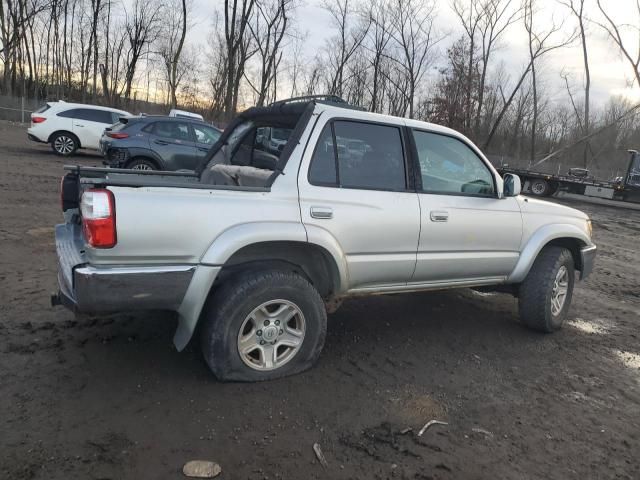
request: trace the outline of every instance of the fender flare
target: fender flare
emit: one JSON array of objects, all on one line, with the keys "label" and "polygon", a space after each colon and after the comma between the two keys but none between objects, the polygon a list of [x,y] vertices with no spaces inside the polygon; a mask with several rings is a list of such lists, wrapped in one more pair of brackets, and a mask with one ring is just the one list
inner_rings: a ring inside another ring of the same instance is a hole
[{"label": "fender flare", "polygon": [[592,242],[585,232],[576,226],[571,224],[549,224],[540,228],[533,233],[522,250],[518,261],[514,269],[507,279],[507,283],[519,283],[525,279],[539,253],[543,247],[553,240],[557,239],[566,238],[578,240],[585,245],[592,245]]},{"label": "fender flare", "polygon": [[252,223],[246,223],[234,226],[226,230],[215,238],[201,258],[200,263],[205,265],[214,266],[223,266],[231,256],[242,248],[252,244],[273,241],[286,241],[307,242],[307,236],[304,226],[298,222],[256,222]]},{"label": "fender flare", "polygon": [[248,224],[242,224],[228,229],[218,236],[210,245],[202,257],[180,307],[178,308],[179,322],[174,337],[174,344],[179,351],[185,348],[193,335],[209,292],[217,276],[226,262],[239,250],[253,244],[274,241],[288,241],[313,244],[326,250],[335,262],[338,269],[339,284],[335,290],[339,293],[346,291],[348,286],[348,276],[346,259],[336,239],[327,231],[317,227],[304,226],[298,222],[257,222]]}]

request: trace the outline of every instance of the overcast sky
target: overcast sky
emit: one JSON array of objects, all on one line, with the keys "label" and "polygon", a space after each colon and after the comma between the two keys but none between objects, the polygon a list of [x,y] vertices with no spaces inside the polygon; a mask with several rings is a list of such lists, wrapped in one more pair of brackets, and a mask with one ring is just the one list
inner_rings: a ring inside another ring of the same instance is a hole
[{"label": "overcast sky", "polygon": [[[623,61],[615,46],[595,23],[589,23],[587,39],[592,81],[592,98],[595,104],[602,104],[612,95],[623,95],[634,101],[640,101],[640,87],[628,88],[633,75],[630,65]],[[566,101],[566,87],[560,75],[563,70],[570,73],[574,93],[581,97],[584,78],[581,46],[577,40],[574,45],[550,53],[539,67],[541,79],[545,82],[546,93],[553,99]],[[298,29],[307,34],[303,53],[311,62],[317,52],[323,48],[326,40],[332,33],[328,14],[320,6],[320,0],[302,0],[301,6],[295,11],[295,23]],[[494,65],[502,61],[513,77],[519,74],[528,61],[527,35],[521,22],[513,25],[503,38]],[[558,23],[566,17],[563,35],[569,35],[576,26],[575,19],[569,15],[569,11],[555,0],[538,0],[540,13],[534,20],[539,29],[547,28],[553,18]],[[220,0],[211,3],[206,0],[195,0],[194,8],[196,25],[190,36],[190,41],[195,44],[205,44],[205,38],[210,33],[215,4],[223,4]],[[448,44],[461,36],[463,32],[447,0],[438,0],[436,28],[440,31],[449,34],[446,41],[441,44],[440,51],[443,56]],[[605,7],[619,23],[626,23],[638,26],[640,22],[635,5],[636,0],[603,0]],[[595,0],[587,0],[586,13],[593,21],[601,21],[601,16]],[[638,50],[638,34],[628,43]]]}]

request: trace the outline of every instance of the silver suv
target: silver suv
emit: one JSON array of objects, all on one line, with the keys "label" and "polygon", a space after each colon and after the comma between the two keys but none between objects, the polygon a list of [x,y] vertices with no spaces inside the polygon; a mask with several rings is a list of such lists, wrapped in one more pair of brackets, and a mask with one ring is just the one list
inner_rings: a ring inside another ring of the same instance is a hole
[{"label": "silver suv", "polygon": [[[520,196],[520,180],[511,174],[502,178],[475,145],[454,130],[428,123],[359,111],[339,102],[314,98],[285,102],[245,111],[228,127],[194,174],[171,172],[140,172],[72,167],[61,185],[65,223],[56,227],[60,291],[52,300],[80,312],[95,314],[136,309],[164,309],[178,312],[179,324],[173,343],[183,350],[198,325],[204,358],[220,380],[261,381],[300,372],[315,363],[324,344],[328,315],[343,299],[355,296],[469,287],[492,287],[518,296],[520,321],[532,329],[548,333],[560,328],[570,306],[576,270],[583,279],[592,270],[596,249],[591,239],[591,222],[584,213],[568,207]],[[291,129],[285,147],[274,154],[259,136],[267,129]]]}]

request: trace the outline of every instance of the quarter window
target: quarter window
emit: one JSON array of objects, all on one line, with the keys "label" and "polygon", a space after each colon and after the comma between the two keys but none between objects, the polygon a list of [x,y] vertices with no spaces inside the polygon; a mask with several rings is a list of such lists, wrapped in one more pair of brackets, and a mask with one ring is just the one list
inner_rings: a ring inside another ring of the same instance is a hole
[{"label": "quarter window", "polygon": [[422,181],[423,192],[436,193],[476,195],[493,197],[495,193],[493,176],[481,158],[465,143],[455,138],[444,135],[414,130],[413,134],[417,149]]},{"label": "quarter window", "polygon": [[321,134],[312,159],[309,175],[310,182],[319,185],[333,185],[348,188],[390,190],[402,190],[406,188],[405,164],[400,129],[396,127],[349,121],[336,121],[331,125],[326,126]]}]

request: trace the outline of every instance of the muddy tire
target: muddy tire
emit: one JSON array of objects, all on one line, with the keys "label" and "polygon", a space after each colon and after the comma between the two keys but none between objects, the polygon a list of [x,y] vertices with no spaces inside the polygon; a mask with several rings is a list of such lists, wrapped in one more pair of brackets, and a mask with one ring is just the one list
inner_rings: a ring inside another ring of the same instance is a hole
[{"label": "muddy tire", "polygon": [[51,147],[54,153],[60,156],[64,156],[64,157],[73,155],[79,147],[79,142],[76,136],[70,133],[66,132],[59,132],[54,135],[51,139]]},{"label": "muddy tire", "polygon": [[561,328],[570,306],[573,292],[575,271],[573,257],[568,249],[556,246],[547,246],[541,250],[526,278],[519,286],[519,316],[522,323],[529,328],[546,333],[551,333]]},{"label": "muddy tire", "polygon": [[201,335],[201,346],[204,357],[211,370],[220,381],[263,381],[287,376],[307,370],[316,362],[323,347],[326,334],[326,312],[321,297],[307,279],[295,273],[276,270],[254,270],[238,274],[228,279],[215,291],[206,308]]}]

